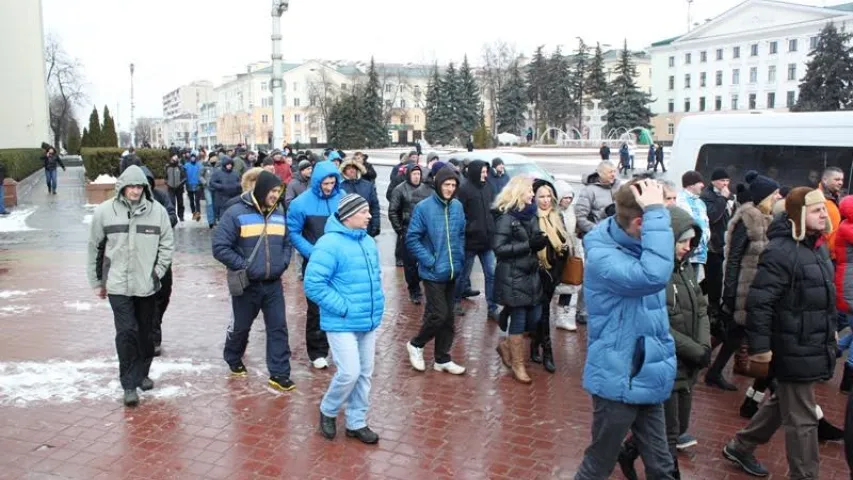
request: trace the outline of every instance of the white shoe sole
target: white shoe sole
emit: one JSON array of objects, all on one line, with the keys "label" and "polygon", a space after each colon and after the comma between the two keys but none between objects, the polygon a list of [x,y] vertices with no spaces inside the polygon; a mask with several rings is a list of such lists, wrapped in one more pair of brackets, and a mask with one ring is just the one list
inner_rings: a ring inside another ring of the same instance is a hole
[{"label": "white shoe sole", "polygon": [[452,371],[448,368],[442,367],[437,364],[434,364],[434,370],[438,372],[445,372],[454,375],[461,375],[465,374],[466,370],[464,367],[461,367],[461,372],[460,370],[454,371]]},{"label": "white shoe sole", "polygon": [[421,372],[425,372],[425,364],[423,360],[418,358],[418,356],[414,346],[409,343],[408,342],[406,346],[409,357],[410,364],[414,370]]}]

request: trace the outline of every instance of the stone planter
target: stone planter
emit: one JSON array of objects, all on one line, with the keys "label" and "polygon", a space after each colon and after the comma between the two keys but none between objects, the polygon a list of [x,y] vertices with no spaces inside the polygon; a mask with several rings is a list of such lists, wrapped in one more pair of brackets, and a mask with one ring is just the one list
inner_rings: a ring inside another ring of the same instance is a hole
[{"label": "stone planter", "polygon": [[88,182],[85,187],[87,199],[87,203],[94,205],[99,204],[115,196],[115,184],[99,184]]},{"label": "stone planter", "polygon": [[4,190],[4,197],[2,200],[6,208],[9,208],[17,206],[17,183],[14,179],[10,178],[6,178],[3,182]]}]

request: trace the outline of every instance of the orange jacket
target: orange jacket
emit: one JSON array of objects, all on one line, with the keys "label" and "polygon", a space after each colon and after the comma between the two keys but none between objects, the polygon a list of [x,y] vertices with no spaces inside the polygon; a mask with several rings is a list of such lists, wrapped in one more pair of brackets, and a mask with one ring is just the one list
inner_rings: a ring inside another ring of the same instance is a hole
[{"label": "orange jacket", "polygon": [[827,235],[828,245],[832,260],[836,260],[835,241],[836,233],[841,222],[841,215],[837,203],[824,191],[823,182],[818,187],[819,190],[824,193],[826,199],[825,204],[832,228],[832,232]]}]

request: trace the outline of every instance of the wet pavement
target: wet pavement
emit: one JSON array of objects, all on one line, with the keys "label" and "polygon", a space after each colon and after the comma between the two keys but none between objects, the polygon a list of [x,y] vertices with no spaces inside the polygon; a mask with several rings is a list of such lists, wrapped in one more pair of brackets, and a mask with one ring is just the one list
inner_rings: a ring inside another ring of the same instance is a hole
[{"label": "wet pavement", "polygon": [[[330,443],[317,432],[318,404],[333,372],[311,370],[304,344],[305,301],[293,267],[284,277],[295,392],[281,394],[266,388],[263,322],[257,321],[246,354],[249,378],[231,379],[220,356],[231,309],[223,269],[210,257],[210,233],[205,222],[186,222],[178,228],[174,294],[164,322],[164,356],[155,360],[152,373],[157,388],[142,394],[142,405],[130,410],[120,403],[111,312],[106,302],[96,299],[87,285],[84,272],[87,220],[81,167],[60,172],[58,195],[49,197],[39,178],[25,183],[22,201],[13,218],[0,221],[0,478],[161,479],[272,478],[327,479],[529,479],[572,478],[590,437],[591,401],[580,386],[586,345],[583,327],[578,334],[554,331],[558,373],[549,376],[539,365],[531,367],[532,387],[513,382],[494,351],[499,330],[487,320],[483,297],[465,303],[469,314],[458,318],[453,358],[469,368],[461,378],[431,371],[416,373],[409,367],[404,345],[418,330],[422,308],[409,304],[401,270],[393,267],[393,236],[385,220],[380,240],[387,305],[379,335],[368,423],[382,436],[378,446],[366,446],[342,435]],[[736,413],[748,381],[739,377],[740,394],[696,386],[692,432],[700,443],[680,459],[685,479],[747,479],[719,455],[724,442],[745,422]],[[821,479],[849,478],[841,443],[821,445]],[[839,376],[816,390],[827,419],[841,425],[845,398],[836,390]],[[756,453],[777,479],[787,474],[782,433]],[[482,274],[474,273],[474,288],[482,287]],[[22,225],[33,230],[9,232]]]}]

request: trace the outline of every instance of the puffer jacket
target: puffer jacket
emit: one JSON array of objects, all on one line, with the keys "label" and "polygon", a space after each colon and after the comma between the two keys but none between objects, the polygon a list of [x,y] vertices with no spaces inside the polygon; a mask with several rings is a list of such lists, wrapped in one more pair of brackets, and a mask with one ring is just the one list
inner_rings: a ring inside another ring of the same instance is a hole
[{"label": "puffer jacket", "polygon": [[682,208],[692,215],[694,219],[700,227],[702,231],[702,236],[699,245],[694,251],[690,259],[691,263],[699,263],[704,265],[707,261],[708,245],[711,235],[710,225],[706,205],[699,195],[694,195],[686,190],[682,190],[677,197],[676,205]]},{"label": "puffer jacket", "polygon": [[836,266],[835,276],[836,296],[836,305],[839,312],[846,314],[853,314],[853,268],[850,267],[853,263],[853,196],[847,196],[840,202],[839,210],[842,220],[835,234],[835,241],[834,245]]},{"label": "puffer jacket", "polygon": [[[166,209],[152,199],[152,193],[146,176],[138,166],[130,166],[116,179],[116,197],[98,205],[93,214],[88,244],[87,278],[92,288],[105,286],[108,294],[136,297],[148,297],[160,290],[160,282],[171,264],[174,247],[174,235]],[[144,192],[138,204],[133,206],[121,192],[128,185],[143,185]]]},{"label": "puffer jacket", "polygon": [[183,166],[178,163],[171,163],[165,168],[166,184],[169,189],[175,190],[183,188],[187,181],[187,173]]},{"label": "puffer jacket", "polygon": [[[310,189],[303,194],[297,197],[290,203],[287,213],[287,224],[291,242],[303,257],[309,258],[318,239],[323,235],[327,219],[337,211],[339,201],[344,196],[341,186],[342,178],[334,162],[328,161],[321,161],[316,164],[312,173]],[[321,185],[323,180],[332,176],[337,180],[331,194],[327,196],[322,192]]]},{"label": "puffer jacket", "polygon": [[494,283],[494,299],[497,304],[507,307],[523,307],[537,305],[543,299],[543,292],[539,269],[538,255],[529,248],[529,240],[540,233],[535,209],[531,209],[532,214],[528,212],[505,212],[495,211],[496,219],[496,227],[492,242],[496,260]]},{"label": "puffer jacket", "polygon": [[728,312],[732,313],[736,324],[743,326],[746,324],[746,299],[758,268],[759,257],[768,244],[767,231],[772,220],[772,216],[763,214],[752,202],[747,202],[740,205],[729,223],[726,237],[723,291],[722,299],[723,305]]},{"label": "puffer jacket", "polygon": [[706,212],[709,220],[710,236],[710,240],[708,246],[710,252],[721,254],[724,252],[725,244],[725,235],[734,207],[734,197],[730,194],[729,198],[724,197],[716,191],[713,185],[708,185],[702,192],[700,197],[706,206]]},{"label": "puffer jacket", "polygon": [[478,253],[491,249],[492,238],[495,232],[495,219],[490,209],[495,197],[494,191],[487,182],[481,181],[481,172],[484,167],[488,169],[488,165],[485,161],[475,160],[470,163],[467,170],[467,182],[458,189],[457,198],[462,204],[465,212],[466,220],[466,251]]},{"label": "puffer jacket", "polygon": [[221,168],[217,169],[212,175],[209,187],[214,193],[214,204],[219,205],[224,205],[232,198],[241,194],[242,191],[240,181],[240,175],[232,169],[231,171],[226,170],[226,165],[234,165],[231,159],[226,158],[222,163]]},{"label": "puffer jacket", "polygon": [[658,404],[668,399],[672,390],[676,373],[676,357],[674,341],[670,333],[665,290],[672,275],[674,260],[674,236],[671,228],[669,211],[661,206],[652,206],[643,213],[641,239],[632,238],[618,225],[614,217],[608,218],[584,238],[586,257],[583,287],[588,313],[588,346],[582,384],[588,393],[614,401],[631,404]]},{"label": "puffer jacket", "polygon": [[610,205],[614,203],[613,196],[614,192],[619,189],[619,184],[618,180],[610,185],[605,185],[601,183],[599,174],[597,172],[588,176],[585,183],[585,186],[574,202],[577,221],[577,226],[578,234],[582,236],[590,232],[602,219],[606,218],[605,209]]},{"label": "puffer jacket", "polygon": [[493,195],[496,198],[506,186],[510,179],[509,175],[506,173],[499,175],[495,169],[491,168],[490,167],[487,182],[492,189]]},{"label": "puffer jacket", "polygon": [[[462,271],[465,254],[464,250],[465,218],[462,206],[456,199],[445,200],[440,194],[440,186],[430,197],[415,206],[406,234],[406,247],[418,260],[419,275],[422,279],[433,282],[447,282],[455,280]],[[436,176],[438,186],[449,178],[457,178],[455,171],[450,167],[443,167]]]},{"label": "puffer jacket", "polygon": [[746,305],[747,318],[746,329],[750,355],[773,351],[770,368],[771,374],[780,382],[816,382],[830,379],[834,371],[836,359],[836,343],[835,338],[837,319],[835,289],[833,284],[834,270],[824,236],[808,235],[802,243],[795,241],[792,234],[792,224],[783,212],[773,220],[768,231],[769,243],[761,255],[756,275],[748,294]]},{"label": "puffer jacket", "polygon": [[202,164],[196,159],[194,162],[191,158],[191,161],[187,162],[184,167],[186,178],[187,191],[196,191],[201,183],[201,176]]},{"label": "puffer jacket", "polygon": [[[408,226],[413,211],[416,205],[425,199],[430,197],[432,190],[427,184],[423,182],[423,174],[420,166],[410,164],[406,168],[405,180],[394,189],[391,195],[388,210],[388,216],[393,229],[399,235],[404,235]],[[422,181],[417,185],[413,184],[411,179],[413,171],[421,171],[422,177]]]},{"label": "puffer jacket", "polygon": [[349,160],[342,163],[339,169],[342,173],[348,166],[357,169],[358,175],[356,179],[344,179],[340,187],[348,194],[357,194],[366,199],[368,202],[371,218],[367,231],[371,237],[375,237],[380,234],[381,212],[375,185],[362,177],[366,171],[365,167],[352,160]]},{"label": "puffer jacket", "polygon": [[[673,273],[666,289],[666,297],[670,328],[670,333],[674,340],[677,359],[677,369],[674,390],[686,390],[695,384],[699,371],[703,368],[701,364],[706,353],[710,351],[710,323],[707,311],[708,304],[697,282],[692,264],[688,260],[691,252],[688,252],[681,261],[676,259]],[[690,246],[694,249],[698,246],[701,235],[701,230],[688,213],[677,207],[669,207],[675,240],[692,228],[696,232]]]},{"label": "puffer jacket", "polygon": [[297,172],[293,176],[291,180],[287,185],[285,193],[285,207],[288,208],[293,199],[306,191],[310,187],[311,177],[304,177],[301,173]]},{"label": "puffer jacket", "polygon": [[[246,192],[239,197],[241,201],[227,210],[222,216],[213,236],[212,247],[214,258],[232,271],[246,269],[249,280],[255,282],[275,280],[279,279],[288,267],[291,257],[291,244],[286,232],[284,211],[280,205],[268,212],[261,212],[251,192]],[[258,241],[262,242],[251,264],[247,262]],[[264,239],[260,239],[266,224],[266,232]]]},{"label": "puffer jacket", "polygon": [[327,221],[324,234],[315,245],[304,275],[304,288],[306,296],[317,304],[320,310],[320,328],[327,332],[365,332],[372,331],[379,327],[384,313],[384,295],[381,282],[380,262],[376,242],[363,230],[349,229],[339,221],[336,215],[332,215]]}]

